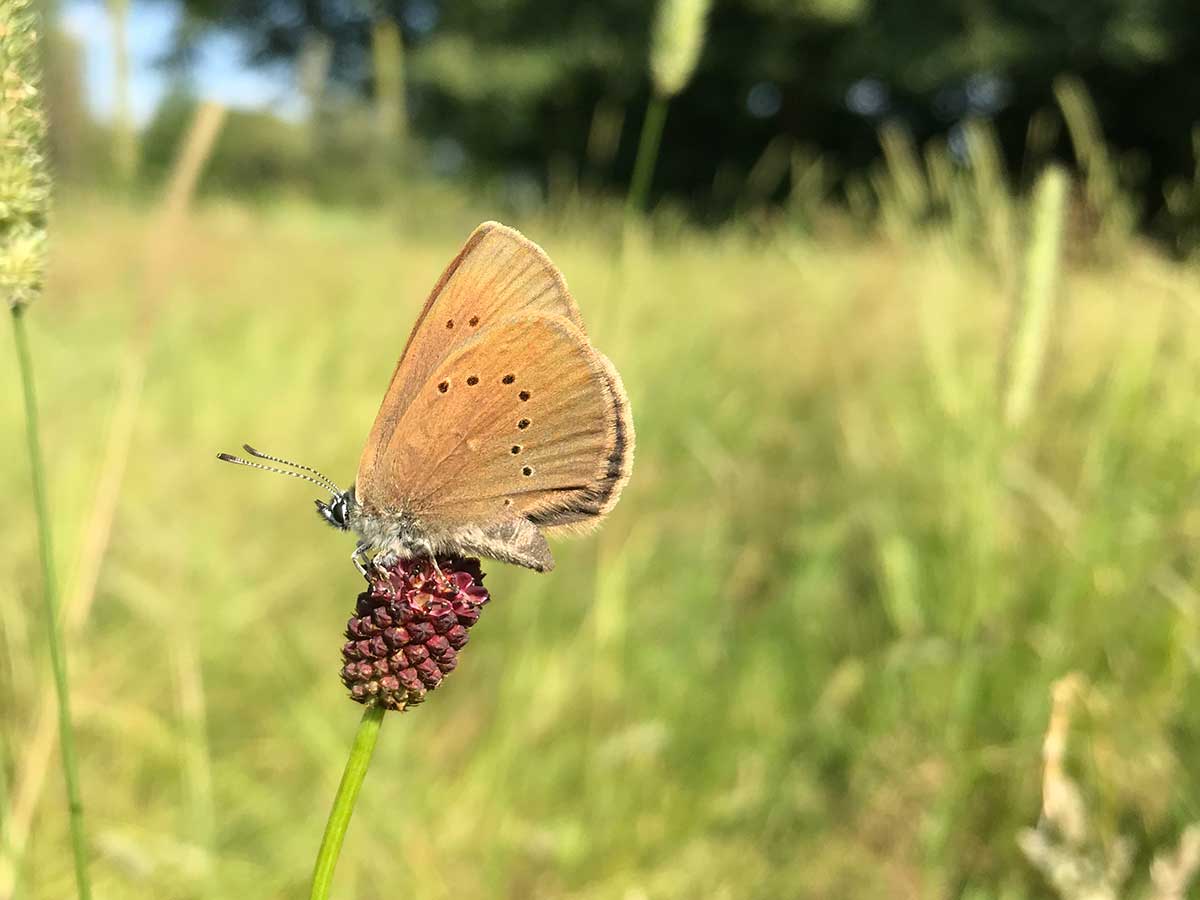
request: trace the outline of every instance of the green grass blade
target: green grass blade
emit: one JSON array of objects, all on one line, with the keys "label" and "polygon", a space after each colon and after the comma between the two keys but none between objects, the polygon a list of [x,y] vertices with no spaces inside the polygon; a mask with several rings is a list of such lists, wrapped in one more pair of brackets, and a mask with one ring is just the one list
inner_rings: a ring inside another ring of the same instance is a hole
[{"label": "green grass blade", "polygon": [[58,599],[44,469],[41,452],[32,360],[24,320],[25,306],[18,305],[11,308],[15,344],[23,391],[28,449],[39,541],[47,631],[58,702],[60,745],[70,816],[70,828],[78,895],[83,900],[91,896],[87,862],[87,845],[70,707],[70,698],[66,656],[62,643],[58,610]]},{"label": "green grass blade", "polygon": [[651,99],[647,108],[640,137],[638,151],[627,200],[627,218],[645,211],[649,191],[656,163],[667,113],[668,100],[656,94]]}]

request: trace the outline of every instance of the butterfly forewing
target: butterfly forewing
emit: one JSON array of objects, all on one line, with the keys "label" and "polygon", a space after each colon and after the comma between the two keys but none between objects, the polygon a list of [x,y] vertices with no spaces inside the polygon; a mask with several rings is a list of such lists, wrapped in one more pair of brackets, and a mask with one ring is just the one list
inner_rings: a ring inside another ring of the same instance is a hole
[{"label": "butterfly forewing", "polygon": [[361,458],[356,485],[376,483],[380,476],[375,471],[380,452],[397,429],[400,418],[443,359],[495,322],[521,312],[543,313],[562,317],[582,331],[582,320],[560,273],[540,248],[513,229],[490,221],[478,227],[438,281],[415,324],[382,403]]},{"label": "butterfly forewing", "polygon": [[539,525],[579,524],[598,519],[612,507],[627,477],[633,446],[633,433],[620,380],[607,360],[590,346],[583,331],[563,316],[523,313],[491,324],[438,363],[398,418],[391,435],[379,447],[373,474],[358,486],[360,501],[378,508],[405,509],[429,527],[444,530],[522,518]]}]

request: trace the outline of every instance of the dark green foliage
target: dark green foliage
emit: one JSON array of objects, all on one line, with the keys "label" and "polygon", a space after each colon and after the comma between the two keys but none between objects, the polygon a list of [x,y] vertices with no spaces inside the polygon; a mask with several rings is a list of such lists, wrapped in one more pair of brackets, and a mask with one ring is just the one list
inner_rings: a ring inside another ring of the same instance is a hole
[{"label": "dark green foliage", "polygon": [[[1192,177],[1191,129],[1200,98],[1200,32],[1189,0],[1102,0],[1088,3],[1012,0],[982,5],[943,0],[915,5],[901,0],[733,0],[715,5],[697,79],[672,106],[655,188],[687,199],[696,212],[722,217],[736,205],[749,170],[772,138],[784,133],[813,146],[845,170],[859,170],[878,155],[876,133],[881,117],[901,118],[919,141],[952,130],[970,111],[994,117],[1010,167],[1018,171],[1026,156],[1027,127],[1034,113],[1053,105],[1052,80],[1066,71],[1080,75],[1097,101],[1102,125],[1118,151],[1138,150],[1131,162],[1151,216],[1163,205],[1162,186],[1171,176]],[[408,46],[410,108],[417,133],[427,138],[453,137],[481,168],[516,167],[543,173],[552,160],[568,159],[589,178],[623,186],[631,172],[637,136],[629,124],[640,121],[648,90],[646,66],[654,4],[633,0],[592,3],[490,2],[422,3],[412,0],[367,4],[190,0],[192,24],[234,28],[246,37],[249,56],[259,62],[294,59],[314,32],[332,42],[331,79],[354,90],[370,94],[369,25],[373,13],[398,19]],[[615,164],[588,172],[584,152],[593,113],[602,102],[626,107],[626,125]],[[864,79],[876,79],[887,94],[877,116],[848,109],[847,91]],[[756,118],[749,103],[754,86],[760,86]],[[1048,149],[1070,157],[1063,140]],[[715,193],[714,178],[733,186]]]}]

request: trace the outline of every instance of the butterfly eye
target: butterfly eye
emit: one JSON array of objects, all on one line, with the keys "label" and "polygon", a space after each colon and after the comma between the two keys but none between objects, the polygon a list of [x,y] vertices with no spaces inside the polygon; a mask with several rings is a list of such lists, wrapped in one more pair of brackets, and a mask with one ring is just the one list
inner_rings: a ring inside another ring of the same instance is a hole
[{"label": "butterfly eye", "polygon": [[479,316],[472,316],[469,320],[468,324],[472,327],[477,326],[479,321]]},{"label": "butterfly eye", "polygon": [[522,391],[517,395],[521,401],[529,401],[531,394],[527,391]]},{"label": "butterfly eye", "polygon": [[517,426],[518,428],[523,430],[527,428],[531,424],[529,419],[523,418],[518,421]]},{"label": "butterfly eye", "polygon": [[477,376],[472,375],[467,378],[466,383],[470,386],[478,385],[479,379]]},{"label": "butterfly eye", "polygon": [[439,392],[444,393],[448,392],[449,385],[449,381],[443,381],[438,384],[438,388]]},{"label": "butterfly eye", "polygon": [[502,383],[507,385],[512,384],[515,380],[515,375],[510,373],[505,375],[502,379]]},{"label": "butterfly eye", "polygon": [[524,466],[522,469],[522,474],[527,477],[532,476],[533,472],[532,467],[528,466]]},{"label": "butterfly eye", "polygon": [[323,519],[332,526],[345,531],[348,527],[348,506],[346,498],[342,495],[332,503],[327,504],[319,500],[315,502],[317,509]]}]

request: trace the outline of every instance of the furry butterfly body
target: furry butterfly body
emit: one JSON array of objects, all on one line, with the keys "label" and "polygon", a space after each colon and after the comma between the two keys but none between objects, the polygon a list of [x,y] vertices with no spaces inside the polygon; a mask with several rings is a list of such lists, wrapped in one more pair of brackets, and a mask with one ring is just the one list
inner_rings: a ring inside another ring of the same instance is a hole
[{"label": "furry butterfly body", "polygon": [[[539,247],[514,230],[490,221],[478,227],[437,283],[420,314],[397,365],[362,454],[353,488],[344,492],[309,468],[321,481],[296,472],[285,472],[322,485],[334,495],[331,503],[317,502],[318,511],[329,524],[357,533],[356,561],[373,552],[379,562],[419,555],[480,555],[546,572],[554,566],[545,533],[594,526],[614,507],[631,471],[635,435],[625,392],[615,366],[592,346],[562,276]],[[223,453],[227,461],[284,472]],[[285,462],[246,448],[259,459]]]}]

